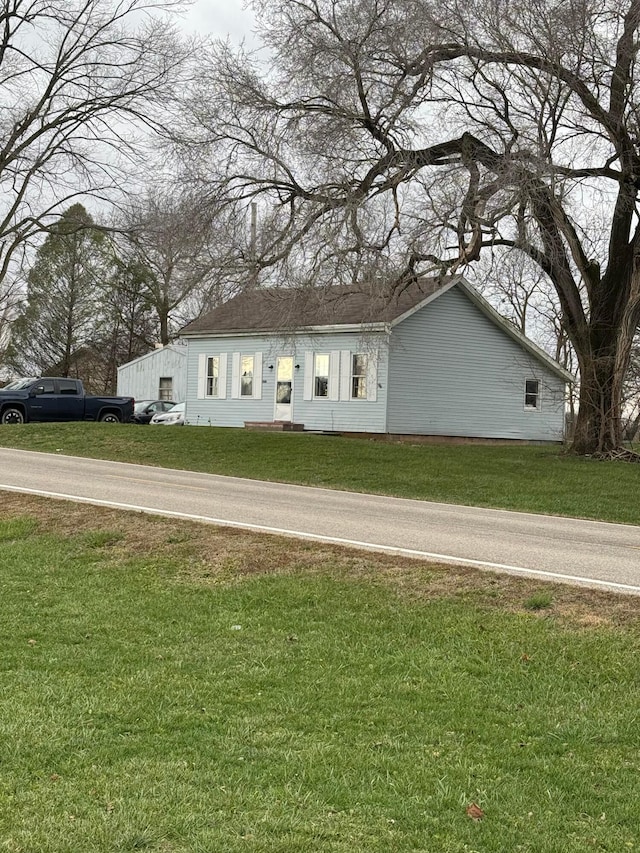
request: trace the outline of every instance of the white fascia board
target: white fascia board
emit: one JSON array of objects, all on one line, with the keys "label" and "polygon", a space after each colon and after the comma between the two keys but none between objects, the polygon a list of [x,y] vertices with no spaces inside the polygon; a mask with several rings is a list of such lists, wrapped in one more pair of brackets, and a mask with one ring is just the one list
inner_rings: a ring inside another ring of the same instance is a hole
[{"label": "white fascia board", "polygon": [[189,339],[214,338],[230,338],[263,336],[279,338],[285,336],[304,336],[310,334],[327,334],[345,332],[357,332],[361,334],[367,332],[383,332],[388,330],[388,323],[359,323],[352,324],[313,326],[300,327],[293,329],[257,329],[248,331],[198,332],[185,333],[184,337]]},{"label": "white fascia board", "polygon": [[186,345],[182,343],[179,347],[173,344],[169,344],[156,348],[118,367],[118,370],[132,366],[154,356],[159,353],[169,349],[176,354],[182,356],[186,356]]}]

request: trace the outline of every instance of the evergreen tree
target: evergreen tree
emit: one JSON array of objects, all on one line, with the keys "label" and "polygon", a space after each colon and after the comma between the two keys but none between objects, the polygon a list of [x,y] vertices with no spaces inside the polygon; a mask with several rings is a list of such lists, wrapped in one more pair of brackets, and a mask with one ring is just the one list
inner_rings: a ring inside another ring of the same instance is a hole
[{"label": "evergreen tree", "polygon": [[39,375],[52,371],[61,376],[71,375],[74,355],[92,342],[105,296],[114,275],[114,259],[109,240],[94,225],[93,219],[81,204],[75,204],[63,213],[36,254],[35,260],[27,276],[26,304],[12,325],[10,343],[7,354],[7,362],[17,373]]}]

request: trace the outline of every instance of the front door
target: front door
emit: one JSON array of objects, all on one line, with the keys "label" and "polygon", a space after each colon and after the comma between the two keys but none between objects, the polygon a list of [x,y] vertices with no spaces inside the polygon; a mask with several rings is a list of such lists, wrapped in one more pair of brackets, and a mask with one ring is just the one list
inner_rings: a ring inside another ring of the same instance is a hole
[{"label": "front door", "polygon": [[293,368],[293,357],[287,356],[285,357],[278,357],[276,361],[276,387],[275,410],[274,420],[278,421],[292,421],[292,390]]}]

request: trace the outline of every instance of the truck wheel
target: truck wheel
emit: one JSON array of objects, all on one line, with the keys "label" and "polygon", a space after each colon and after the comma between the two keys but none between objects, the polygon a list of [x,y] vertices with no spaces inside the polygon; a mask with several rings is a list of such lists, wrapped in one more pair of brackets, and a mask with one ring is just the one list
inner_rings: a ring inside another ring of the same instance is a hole
[{"label": "truck wheel", "polygon": [[0,418],[0,422],[4,425],[24,424],[25,420],[25,417],[21,409],[13,407],[8,407],[3,410]]},{"label": "truck wheel", "polygon": [[120,423],[121,420],[118,414],[112,412],[108,412],[101,415],[99,419],[101,422],[108,423]]}]

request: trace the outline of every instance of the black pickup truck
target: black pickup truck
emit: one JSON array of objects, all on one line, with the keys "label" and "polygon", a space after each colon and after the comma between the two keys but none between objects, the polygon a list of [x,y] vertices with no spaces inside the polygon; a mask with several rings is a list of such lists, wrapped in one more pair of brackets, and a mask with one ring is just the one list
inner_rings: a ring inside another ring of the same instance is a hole
[{"label": "black pickup truck", "polygon": [[17,379],[0,391],[0,424],[22,424],[28,422],[89,420],[113,423],[130,421],[134,407],[134,399],[129,397],[103,397],[86,395],[81,381],[76,379],[52,377]]}]

